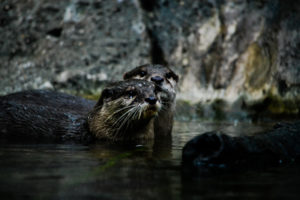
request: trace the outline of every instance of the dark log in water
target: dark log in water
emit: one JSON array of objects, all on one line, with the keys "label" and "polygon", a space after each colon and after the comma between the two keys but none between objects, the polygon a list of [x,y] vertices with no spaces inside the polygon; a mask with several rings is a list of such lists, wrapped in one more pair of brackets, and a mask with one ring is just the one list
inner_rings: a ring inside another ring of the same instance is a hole
[{"label": "dark log in water", "polygon": [[253,136],[248,136],[232,137],[219,132],[209,132],[198,136],[189,141],[184,147],[183,150],[182,161],[184,166],[190,166],[198,168],[205,168],[209,167],[226,168],[245,166],[246,167],[252,167],[275,166],[280,164],[292,162],[299,158],[300,152],[300,122],[294,123],[279,123],[275,125],[273,129],[264,133]]}]

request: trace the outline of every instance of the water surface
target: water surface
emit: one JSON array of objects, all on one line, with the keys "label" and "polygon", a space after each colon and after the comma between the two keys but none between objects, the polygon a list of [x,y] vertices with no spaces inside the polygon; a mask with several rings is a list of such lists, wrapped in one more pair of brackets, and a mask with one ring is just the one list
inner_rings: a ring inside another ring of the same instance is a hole
[{"label": "water surface", "polygon": [[181,170],[181,150],[185,143],[194,136],[207,131],[218,130],[234,135],[243,134],[254,134],[269,128],[270,124],[257,125],[246,123],[233,124],[229,123],[175,122],[173,141],[161,141],[154,144],[125,146],[108,144],[81,145],[29,144],[1,144],[0,149],[0,189],[1,199],[135,199],[230,199],[234,198],[245,199],[298,199],[300,195],[299,185],[300,181],[300,166],[296,164],[274,168],[269,168],[261,170],[250,170],[239,172],[209,174],[204,176],[187,177]]}]

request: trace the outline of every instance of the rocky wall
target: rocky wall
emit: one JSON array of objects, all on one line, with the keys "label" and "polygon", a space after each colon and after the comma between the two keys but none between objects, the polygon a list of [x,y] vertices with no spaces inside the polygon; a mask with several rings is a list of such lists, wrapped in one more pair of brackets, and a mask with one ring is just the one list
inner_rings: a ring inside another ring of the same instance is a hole
[{"label": "rocky wall", "polygon": [[150,63],[158,63],[170,65],[180,76],[178,99],[182,101],[178,105],[197,104],[193,115],[204,116],[211,112],[215,114],[229,110],[268,111],[281,114],[286,113],[299,116],[300,86],[300,3],[292,0],[255,0],[251,1],[239,0],[172,0],[7,0],[2,0],[0,6],[0,95],[25,89],[38,88],[48,88],[78,94],[99,94],[105,82],[121,79],[123,73],[141,64]]},{"label": "rocky wall", "polygon": [[1,62],[0,73],[0,93],[4,94],[24,89],[41,88],[65,90],[69,92],[92,92],[99,93],[103,82],[122,79],[122,74],[129,68],[149,62],[149,53],[150,49],[149,38],[145,30],[140,11],[135,3],[131,1],[67,0],[3,0],[1,4],[0,58]]}]

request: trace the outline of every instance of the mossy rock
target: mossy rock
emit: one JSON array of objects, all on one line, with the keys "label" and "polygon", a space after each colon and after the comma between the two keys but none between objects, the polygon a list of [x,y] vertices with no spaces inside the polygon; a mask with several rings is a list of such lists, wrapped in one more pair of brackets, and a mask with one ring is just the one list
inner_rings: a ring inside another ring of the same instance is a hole
[{"label": "mossy rock", "polygon": [[299,113],[300,107],[300,100],[296,100],[284,99],[278,96],[271,95],[267,95],[263,100],[255,102],[253,102],[245,108],[252,113],[252,117],[253,115],[255,119],[265,117],[272,118],[299,118],[300,116],[300,111]]}]

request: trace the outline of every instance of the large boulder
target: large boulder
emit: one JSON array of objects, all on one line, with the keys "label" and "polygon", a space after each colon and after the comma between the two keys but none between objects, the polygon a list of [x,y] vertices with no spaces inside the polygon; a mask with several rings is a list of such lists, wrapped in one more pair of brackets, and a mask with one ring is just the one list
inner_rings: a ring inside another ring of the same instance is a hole
[{"label": "large boulder", "polygon": [[[300,155],[300,148],[299,144],[300,140],[300,122],[296,122],[292,123],[279,123],[271,130],[252,136],[239,136],[233,137],[216,131],[202,134],[193,138],[184,146],[182,154],[182,161],[184,166],[190,169],[207,169],[211,168],[218,169],[236,169],[257,168],[271,166],[276,166],[284,164],[289,164],[296,161],[299,161]],[[240,133],[244,135],[248,133]]]}]

